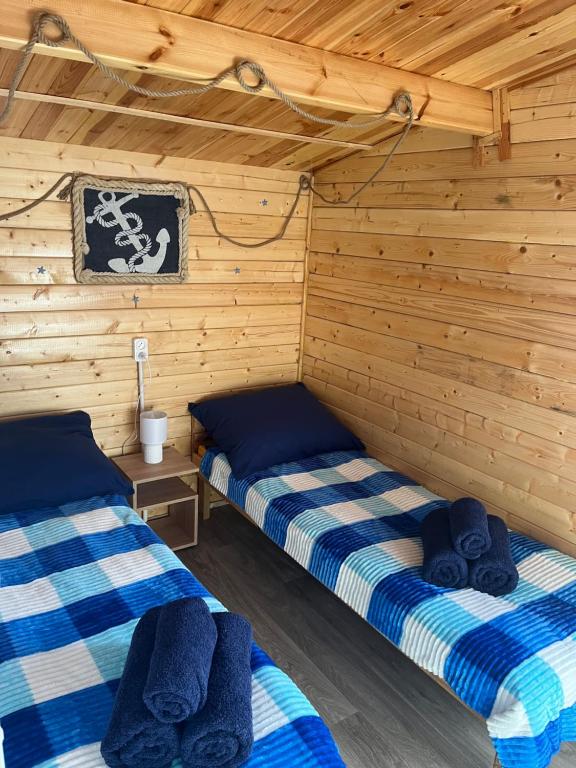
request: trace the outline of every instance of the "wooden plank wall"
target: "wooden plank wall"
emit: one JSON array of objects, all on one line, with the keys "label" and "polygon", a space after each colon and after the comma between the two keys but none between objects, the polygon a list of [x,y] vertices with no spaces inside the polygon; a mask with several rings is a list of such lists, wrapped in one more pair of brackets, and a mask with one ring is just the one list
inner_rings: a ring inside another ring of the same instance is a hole
[{"label": "wooden plank wall", "polygon": [[[352,206],[335,209],[315,202],[313,212],[303,380],[358,434],[377,457],[451,499],[465,494],[479,497],[514,527],[576,554],[576,94],[574,71],[560,74],[511,93],[512,121],[512,159],[500,163],[496,146],[485,147],[480,167],[473,163],[473,150],[467,137],[428,131],[414,134],[391,165],[385,181],[372,184]],[[316,173],[322,191],[346,197],[380,161],[371,153],[343,160]]]},{"label": "wooden plank wall", "polygon": [[[185,285],[89,286],[75,284],[72,266],[70,205],[54,198],[29,213],[0,223],[0,390],[0,417],[82,408],[91,414],[97,440],[109,455],[117,455],[133,429],[136,393],[136,367],[131,356],[132,337],[147,336],[150,348],[151,380],[146,383],[147,405],[165,409],[169,415],[169,442],[187,453],[190,447],[190,420],[186,409],[188,401],[215,392],[296,380],[298,369],[308,200],[305,196],[284,240],[261,249],[242,249],[217,240],[204,212],[191,217],[189,279]],[[83,171],[102,175],[178,180],[199,185],[213,207],[222,230],[234,236],[260,239],[275,233],[297,190],[298,173],[43,142],[3,138],[0,142],[0,212],[8,211],[39,195],[65,171]],[[126,451],[137,449],[134,441],[126,444]]]}]

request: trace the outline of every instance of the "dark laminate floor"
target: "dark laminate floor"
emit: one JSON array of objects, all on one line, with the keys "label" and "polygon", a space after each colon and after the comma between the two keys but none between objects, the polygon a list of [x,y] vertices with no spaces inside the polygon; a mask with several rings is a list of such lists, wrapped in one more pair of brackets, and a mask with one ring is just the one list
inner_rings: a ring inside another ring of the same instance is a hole
[{"label": "dark laminate floor", "polygon": [[[256,640],[297,683],[307,695],[329,725],[348,768],[488,768],[492,766],[493,752],[483,723],[452,698],[351,610],[273,544],[258,530],[231,508],[223,507],[213,511],[211,520],[200,524],[200,545],[181,553],[181,559],[228,608],[245,614],[253,624]],[[567,745],[553,764],[553,768],[576,768],[576,745]]]}]

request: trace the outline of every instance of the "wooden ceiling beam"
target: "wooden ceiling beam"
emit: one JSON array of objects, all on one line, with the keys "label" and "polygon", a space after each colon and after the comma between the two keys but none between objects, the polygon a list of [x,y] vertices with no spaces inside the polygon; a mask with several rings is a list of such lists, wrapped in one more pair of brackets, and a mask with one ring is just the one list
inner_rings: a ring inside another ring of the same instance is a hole
[{"label": "wooden ceiling beam", "polygon": [[[280,140],[286,140],[300,143],[328,145],[334,148],[349,148],[357,150],[365,150],[372,149],[372,144],[333,139],[328,137],[297,134],[276,130],[222,122],[201,118],[195,118],[108,103],[55,95],[23,91],[15,91],[14,98],[18,100],[41,103],[47,103],[70,107],[130,116],[140,118],[175,123],[180,125],[205,128],[230,132],[270,137]],[[8,96],[8,90],[0,87],[0,97]]]},{"label": "wooden ceiling beam", "polygon": [[[28,41],[33,18],[40,12],[48,10],[65,18],[75,35],[109,66],[186,80],[206,80],[241,59],[251,59],[259,63],[274,82],[293,99],[308,106],[352,113],[374,114],[385,110],[399,91],[406,90],[411,94],[417,114],[423,111],[420,124],[485,136],[492,132],[492,97],[486,91],[396,69],[218,24],[120,0],[10,0],[3,0],[0,30],[0,47],[17,50]],[[65,46],[57,48],[37,45],[37,53],[84,61],[83,55],[75,49]],[[242,88],[232,77],[220,84],[222,88],[238,91]],[[275,97],[266,87],[260,94]]]}]

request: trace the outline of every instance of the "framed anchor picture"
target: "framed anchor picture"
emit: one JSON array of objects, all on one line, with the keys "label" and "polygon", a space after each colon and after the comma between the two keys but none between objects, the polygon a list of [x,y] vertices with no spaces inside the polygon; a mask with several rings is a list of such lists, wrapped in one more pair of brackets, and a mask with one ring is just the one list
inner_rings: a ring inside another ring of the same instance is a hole
[{"label": "framed anchor picture", "polygon": [[185,184],[100,178],[81,174],[75,178],[72,187],[72,205],[75,277],[77,281],[83,283],[175,283],[184,281],[187,275],[188,227],[191,205],[187,188]]}]

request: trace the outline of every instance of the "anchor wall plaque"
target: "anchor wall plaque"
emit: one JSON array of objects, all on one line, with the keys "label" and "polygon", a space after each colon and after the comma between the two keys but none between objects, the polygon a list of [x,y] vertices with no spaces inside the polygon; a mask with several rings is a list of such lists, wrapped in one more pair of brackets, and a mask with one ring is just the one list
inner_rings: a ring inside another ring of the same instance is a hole
[{"label": "anchor wall plaque", "polygon": [[188,227],[191,205],[187,188],[184,184],[137,180],[111,179],[82,175],[75,178],[72,187],[72,203],[75,275],[79,283],[175,283],[184,281],[187,273]]}]

